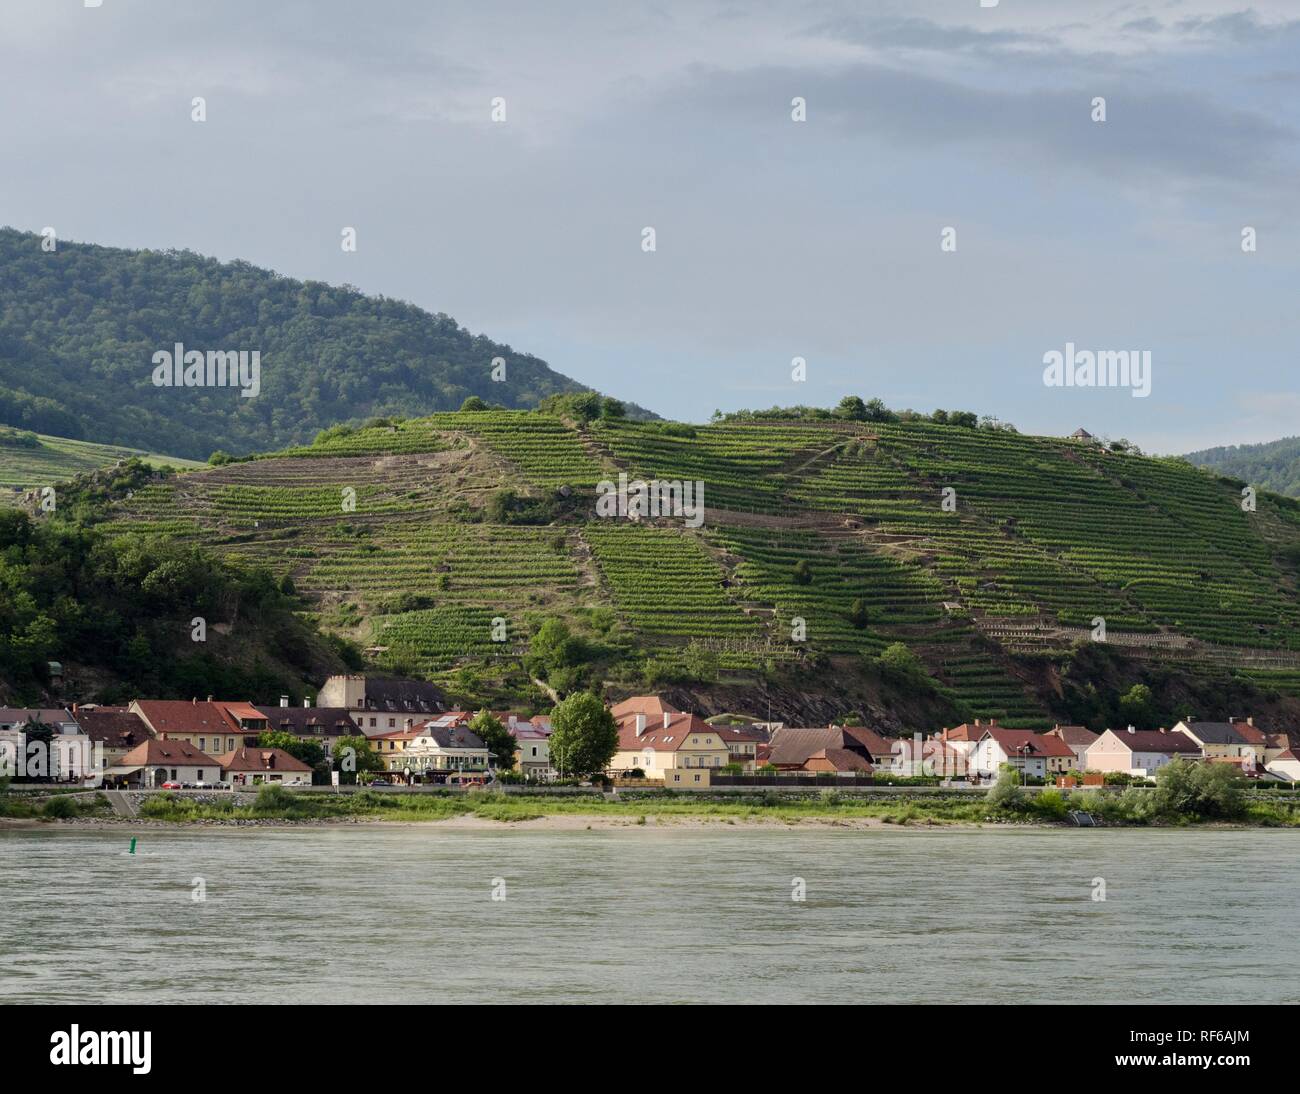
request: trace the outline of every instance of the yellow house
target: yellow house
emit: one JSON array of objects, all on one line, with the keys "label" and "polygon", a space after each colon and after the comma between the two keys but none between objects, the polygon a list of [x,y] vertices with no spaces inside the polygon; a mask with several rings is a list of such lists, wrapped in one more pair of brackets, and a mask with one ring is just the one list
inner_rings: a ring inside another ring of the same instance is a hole
[{"label": "yellow house", "polygon": [[608,772],[617,776],[638,768],[650,779],[663,779],[666,785],[708,785],[707,773],[697,780],[693,776],[719,768],[730,762],[730,750],[722,734],[695,715],[666,711],[653,724],[647,713],[634,713],[620,720],[618,749],[609,766]]}]

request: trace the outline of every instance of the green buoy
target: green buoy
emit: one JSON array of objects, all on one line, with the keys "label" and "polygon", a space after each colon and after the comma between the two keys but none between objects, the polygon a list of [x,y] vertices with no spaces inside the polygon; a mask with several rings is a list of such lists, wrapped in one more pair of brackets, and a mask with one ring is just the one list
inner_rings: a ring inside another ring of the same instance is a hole
[{"label": "green buoy", "polygon": [[129,854],[134,855],[136,852],[136,848],[137,838],[132,836],[130,844]]}]

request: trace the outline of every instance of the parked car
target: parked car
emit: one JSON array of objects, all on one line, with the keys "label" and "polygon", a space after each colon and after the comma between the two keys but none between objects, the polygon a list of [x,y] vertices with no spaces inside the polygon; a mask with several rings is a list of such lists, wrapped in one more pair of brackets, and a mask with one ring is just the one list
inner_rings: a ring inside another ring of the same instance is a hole
[{"label": "parked car", "polygon": [[161,784],[161,788],[167,790],[176,790],[183,789],[181,782],[172,780],[168,780]]},{"label": "parked car", "polygon": [[390,788],[394,785],[386,780],[375,780],[368,784],[369,788]]}]

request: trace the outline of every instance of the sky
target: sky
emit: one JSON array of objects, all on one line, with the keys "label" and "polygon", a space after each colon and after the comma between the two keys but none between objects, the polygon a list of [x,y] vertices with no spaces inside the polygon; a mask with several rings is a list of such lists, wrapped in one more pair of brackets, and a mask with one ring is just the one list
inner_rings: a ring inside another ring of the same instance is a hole
[{"label": "sky", "polygon": [[[542,359],[581,382],[679,419],[702,422],[716,409],[834,403],[849,392],[902,409],[966,408],[1014,423],[1022,432],[1065,434],[1080,426],[1163,454],[1300,434],[1300,222],[1300,0],[997,0],[881,0],[877,2],[446,3],[387,0],[100,0],[0,0],[0,224],[113,246],[188,249],[408,300]],[[1150,352],[1150,395],[1129,388],[1045,385],[1044,355],[1076,350]],[[356,229],[356,251],[341,249],[343,228]],[[792,380],[792,359],[806,361],[806,380]],[[194,97],[203,97],[207,120],[193,121]]]}]

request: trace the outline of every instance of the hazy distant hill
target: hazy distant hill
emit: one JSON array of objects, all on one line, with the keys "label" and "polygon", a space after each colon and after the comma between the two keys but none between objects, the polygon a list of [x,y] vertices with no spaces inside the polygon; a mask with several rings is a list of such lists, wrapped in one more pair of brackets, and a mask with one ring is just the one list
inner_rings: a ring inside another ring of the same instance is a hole
[{"label": "hazy distant hill", "polygon": [[[54,253],[41,250],[41,236],[0,228],[0,423],[36,432],[204,459],[217,448],[236,453],[310,441],[318,430],[348,420],[455,409],[471,394],[507,407],[529,408],[549,394],[581,390],[583,386],[551,370],[544,361],[463,329],[452,319],[397,300],[363,295],[352,288],[294,280],[243,262],[224,263],[189,252],[134,251],[60,241]],[[153,354],[179,343],[194,351],[261,350],[261,394],[243,399],[236,388],[158,388],[151,382]],[[489,371],[494,357],[505,358],[507,382],[493,382]]]},{"label": "hazy distant hill", "polygon": [[1300,437],[1289,437],[1272,442],[1250,445],[1218,447],[1188,454],[1186,458],[1193,463],[1244,481],[1252,485],[1294,497],[1300,497]]}]

